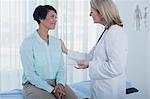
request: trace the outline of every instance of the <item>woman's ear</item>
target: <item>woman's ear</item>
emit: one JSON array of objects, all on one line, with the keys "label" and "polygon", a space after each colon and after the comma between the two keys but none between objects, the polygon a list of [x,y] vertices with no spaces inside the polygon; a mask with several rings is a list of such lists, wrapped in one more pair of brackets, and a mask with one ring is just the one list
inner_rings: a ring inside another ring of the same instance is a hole
[{"label": "woman's ear", "polygon": [[40,20],[40,24],[41,23],[44,21],[42,19],[38,19]]}]

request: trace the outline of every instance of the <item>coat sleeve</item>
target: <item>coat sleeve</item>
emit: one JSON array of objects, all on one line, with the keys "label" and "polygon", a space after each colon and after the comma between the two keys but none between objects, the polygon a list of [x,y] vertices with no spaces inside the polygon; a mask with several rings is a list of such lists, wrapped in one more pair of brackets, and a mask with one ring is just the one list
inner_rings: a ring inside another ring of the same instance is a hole
[{"label": "coat sleeve", "polygon": [[126,34],[122,31],[117,30],[115,31],[107,32],[109,33],[104,42],[106,56],[107,58],[106,60],[102,60],[101,57],[102,56],[99,56],[95,58],[89,63],[90,71],[90,77],[93,79],[107,79],[115,77],[120,75],[124,73],[125,73],[125,68],[127,59],[128,47],[128,43]]},{"label": "coat sleeve", "polygon": [[89,53],[84,53],[75,51],[69,50],[68,51],[67,57],[71,59],[76,61],[83,60],[89,60],[89,61],[93,59],[93,56],[95,48],[94,46],[90,51]]}]

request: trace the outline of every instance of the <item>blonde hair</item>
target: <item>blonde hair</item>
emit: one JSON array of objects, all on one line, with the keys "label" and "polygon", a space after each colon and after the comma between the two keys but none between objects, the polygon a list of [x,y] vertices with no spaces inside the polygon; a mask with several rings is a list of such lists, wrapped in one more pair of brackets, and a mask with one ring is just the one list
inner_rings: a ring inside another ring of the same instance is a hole
[{"label": "blonde hair", "polygon": [[112,0],[91,0],[90,3],[92,8],[96,9],[96,11],[97,9],[99,13],[102,14],[103,18],[105,19],[106,23],[105,27],[108,28],[112,25],[116,24],[122,27],[123,27],[122,21],[121,21],[118,10],[116,6]]}]

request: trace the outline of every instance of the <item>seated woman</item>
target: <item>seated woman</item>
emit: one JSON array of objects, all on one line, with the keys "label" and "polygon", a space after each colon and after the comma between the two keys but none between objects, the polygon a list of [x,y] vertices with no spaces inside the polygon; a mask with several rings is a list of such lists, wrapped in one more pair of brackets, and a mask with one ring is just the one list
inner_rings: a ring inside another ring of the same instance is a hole
[{"label": "seated woman", "polygon": [[51,29],[51,30],[56,28],[55,27],[57,19],[57,13],[54,7],[47,5],[41,6],[40,4],[35,10],[33,14],[33,16],[34,20],[38,22],[39,27],[36,31],[27,37],[26,37],[22,43],[20,50],[21,58],[23,69],[23,94],[25,98],[26,99],[73,99],[77,99],[77,97],[73,91],[65,84],[64,73],[64,65],[62,52],[61,47],[61,41],[58,39],[54,37],[48,35],[48,30]]}]

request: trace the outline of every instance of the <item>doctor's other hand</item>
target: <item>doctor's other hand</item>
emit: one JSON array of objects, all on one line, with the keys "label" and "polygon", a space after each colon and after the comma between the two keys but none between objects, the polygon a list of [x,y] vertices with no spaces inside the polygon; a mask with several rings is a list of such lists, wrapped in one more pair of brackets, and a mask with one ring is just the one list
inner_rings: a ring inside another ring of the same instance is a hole
[{"label": "doctor's other hand", "polygon": [[63,41],[60,39],[61,41],[61,48],[63,53],[67,54],[68,52],[68,50],[65,45]]},{"label": "doctor's other hand", "polygon": [[75,68],[80,69],[85,69],[89,67],[89,61],[85,60],[81,60],[76,64],[79,66],[75,66]]}]

